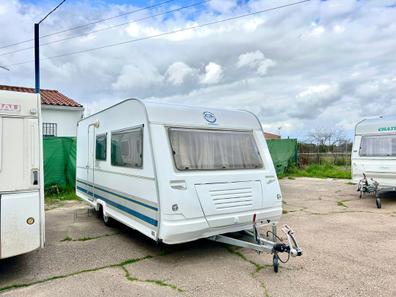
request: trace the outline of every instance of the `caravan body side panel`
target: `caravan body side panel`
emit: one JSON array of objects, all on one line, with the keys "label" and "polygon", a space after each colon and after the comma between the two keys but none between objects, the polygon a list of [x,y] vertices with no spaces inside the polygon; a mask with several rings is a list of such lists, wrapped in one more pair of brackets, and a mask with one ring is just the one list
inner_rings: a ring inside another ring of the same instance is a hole
[{"label": "caravan body side panel", "polygon": [[[78,127],[77,152],[77,175],[76,194],[98,209],[101,204],[106,214],[130,227],[138,230],[153,239],[157,239],[157,232],[159,224],[159,208],[150,139],[150,134],[144,106],[136,100],[127,100],[115,106],[80,121]],[[143,127],[143,169],[115,166],[111,164],[112,146],[112,133],[124,130],[132,129],[138,127]],[[96,160],[96,137],[107,135],[106,152],[106,160]]]},{"label": "caravan body side panel", "polygon": [[[352,177],[354,182],[357,183],[362,179],[364,172],[370,180],[372,178],[380,183],[380,188],[396,187],[396,118],[377,118],[377,119],[362,120],[356,127],[355,135],[352,154]],[[364,144],[364,138],[371,138],[374,142],[370,145],[375,146],[388,146],[389,148],[389,155],[376,156],[375,153],[370,156],[363,156],[362,151]],[[381,141],[384,137],[389,139],[385,142],[375,144],[377,140]]]}]

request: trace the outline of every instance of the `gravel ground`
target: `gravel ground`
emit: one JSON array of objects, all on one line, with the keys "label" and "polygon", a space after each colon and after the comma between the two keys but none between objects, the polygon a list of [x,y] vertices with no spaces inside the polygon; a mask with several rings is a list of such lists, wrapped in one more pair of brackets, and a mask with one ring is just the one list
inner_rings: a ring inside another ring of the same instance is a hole
[{"label": "gravel ground", "polygon": [[396,296],[396,284],[393,274],[396,270],[396,260],[394,256],[396,219],[396,198],[389,197],[382,200],[382,209],[376,209],[374,198],[359,199],[355,186],[343,180],[299,178],[282,180],[281,185],[284,198],[284,214],[281,221],[292,226],[304,251],[303,257],[291,259],[287,264],[281,264],[278,275],[273,272],[271,256],[266,254],[259,255],[253,251],[226,246],[206,240],[173,246],[159,246],[139,233],[119,225],[114,228],[105,227],[98,219],[87,211],[87,206],[78,202],[69,203],[47,212],[47,248],[25,255],[0,261],[0,295],[9,296],[215,296]]}]

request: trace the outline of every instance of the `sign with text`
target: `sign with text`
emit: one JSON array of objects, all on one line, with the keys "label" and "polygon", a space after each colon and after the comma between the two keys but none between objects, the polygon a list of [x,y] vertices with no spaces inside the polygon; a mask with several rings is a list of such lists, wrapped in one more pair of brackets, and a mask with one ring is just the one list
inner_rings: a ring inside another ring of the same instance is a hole
[{"label": "sign with text", "polygon": [[21,110],[21,105],[15,104],[0,103],[0,112],[15,113],[19,113]]}]

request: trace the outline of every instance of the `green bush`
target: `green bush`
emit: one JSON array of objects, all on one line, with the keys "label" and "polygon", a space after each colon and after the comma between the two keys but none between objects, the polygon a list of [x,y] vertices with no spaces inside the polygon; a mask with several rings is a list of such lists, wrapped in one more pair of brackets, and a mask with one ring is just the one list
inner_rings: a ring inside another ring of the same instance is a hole
[{"label": "green bush", "polygon": [[328,178],[334,178],[347,179],[351,179],[351,170],[349,166],[339,166],[326,163],[327,164],[314,164],[306,166],[302,168],[298,168],[295,166],[290,166],[287,172],[284,176],[281,176],[281,178],[285,176],[298,177],[305,177]]}]

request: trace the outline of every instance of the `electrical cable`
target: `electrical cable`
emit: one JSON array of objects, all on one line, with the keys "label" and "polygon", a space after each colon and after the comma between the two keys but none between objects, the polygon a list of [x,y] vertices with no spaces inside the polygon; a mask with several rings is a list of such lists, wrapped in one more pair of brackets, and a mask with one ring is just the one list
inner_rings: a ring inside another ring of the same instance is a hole
[{"label": "electrical cable", "polygon": [[[69,40],[77,38],[83,36],[85,36],[105,31],[109,30],[134,23],[136,23],[149,19],[175,12],[179,11],[196,6],[198,6],[209,2],[213,0],[205,0],[203,1],[197,2],[189,5],[180,7],[169,11],[167,11],[149,16],[134,20],[118,24],[103,28],[87,32],[88,33],[81,34],[60,39],[40,44],[40,47]],[[24,48],[20,49],[9,52],[2,53],[1,52],[0,57],[3,56],[14,54],[20,52],[26,51],[34,48],[34,46]]]},{"label": "electrical cable", "polygon": [[[72,27],[59,31],[58,31],[40,36],[40,38],[43,38],[63,33],[79,29],[103,22],[113,19],[132,14],[145,10],[155,8],[166,4],[172,2],[176,1],[174,0],[167,0],[156,4],[130,11],[117,15],[110,17],[97,20],[90,23],[85,24]],[[0,50],[1,49],[14,46],[33,41],[35,39],[29,39],[27,40],[26,40],[2,46],[0,46]]]},{"label": "electrical cable", "polygon": [[[66,53],[48,57],[40,59],[40,61],[54,59],[84,53],[90,52],[122,45],[151,39],[183,32],[200,28],[217,24],[223,23],[234,20],[245,18],[251,16],[292,6],[312,1],[310,0],[303,0],[301,1],[295,2],[279,6],[257,11],[249,13],[227,18],[198,25],[157,34],[135,39],[125,41],[116,43],[112,43],[105,45],[97,47]],[[17,66],[34,62],[34,60],[29,60],[27,61],[19,62],[3,66],[6,67],[10,67]]]}]

